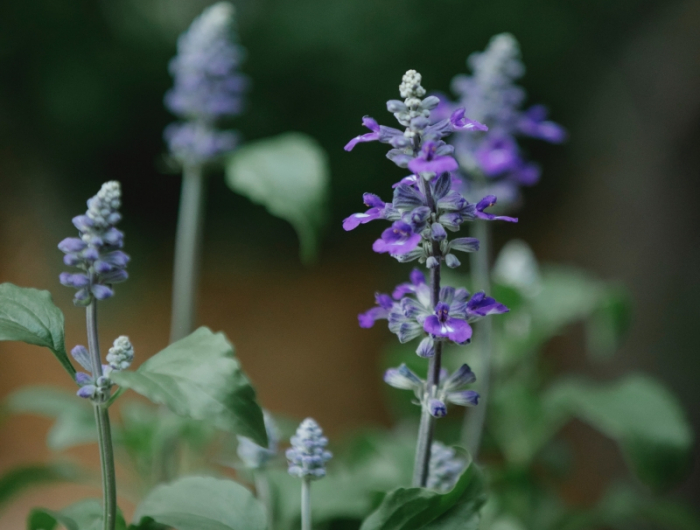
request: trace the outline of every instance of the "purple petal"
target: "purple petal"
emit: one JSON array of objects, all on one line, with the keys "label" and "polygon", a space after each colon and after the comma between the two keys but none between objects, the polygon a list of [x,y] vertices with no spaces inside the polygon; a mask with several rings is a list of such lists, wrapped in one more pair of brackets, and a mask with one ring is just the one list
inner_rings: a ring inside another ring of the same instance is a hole
[{"label": "purple petal", "polygon": [[58,244],[58,248],[65,253],[73,253],[82,251],[86,247],[86,243],[79,238],[66,238]]},{"label": "purple petal", "polygon": [[519,165],[520,161],[517,145],[513,139],[509,137],[497,138],[485,143],[476,153],[476,159],[484,173],[488,176],[494,176],[514,169]]},{"label": "purple petal", "polygon": [[83,232],[91,228],[94,224],[93,220],[86,215],[80,215],[73,218],[72,221],[74,225],[79,231]]},{"label": "purple petal", "polygon": [[475,391],[469,390],[459,392],[451,392],[447,394],[447,400],[452,403],[463,406],[474,406],[478,405],[479,398],[479,394]]},{"label": "purple petal", "polygon": [[488,127],[475,120],[471,120],[465,117],[465,109],[459,108],[452,113],[449,119],[450,121],[451,129],[456,132],[461,131],[472,130],[487,131]]},{"label": "purple petal", "polygon": [[392,188],[396,188],[401,185],[404,185],[417,186],[418,182],[418,177],[415,175],[408,175],[410,176],[405,177],[400,181],[399,182],[392,185]]},{"label": "purple petal", "polygon": [[92,382],[92,378],[89,374],[82,372],[76,372],[75,379],[76,383],[77,383],[82,386],[86,385]]},{"label": "purple petal", "polygon": [[91,291],[94,296],[99,300],[103,300],[109,298],[114,294],[112,289],[106,286],[98,284],[96,284],[91,287]]},{"label": "purple petal", "polygon": [[379,133],[365,133],[367,134],[360,135],[354,138],[349,142],[345,145],[344,150],[349,152],[359,143],[375,141],[379,139]]},{"label": "purple petal", "polygon": [[71,351],[71,356],[84,368],[89,371],[92,371],[92,366],[88,351],[85,347],[81,345],[76,345]]},{"label": "purple petal", "polygon": [[376,320],[382,319],[386,319],[388,316],[388,311],[381,307],[373,307],[364,313],[358,314],[358,320],[360,327],[365,329],[373,327]]},{"label": "purple petal", "polygon": [[364,213],[358,213],[354,214],[347,218],[343,222],[343,226],[344,230],[349,231],[354,229],[361,224],[365,224],[382,216],[382,211],[377,208],[372,208]]},{"label": "purple petal", "polygon": [[82,386],[76,393],[79,397],[84,398],[91,398],[95,395],[97,388],[93,385],[85,385],[87,386]]},{"label": "purple petal", "polygon": [[415,173],[423,173],[430,172],[438,174],[445,172],[454,171],[458,169],[458,164],[454,158],[447,156],[439,156],[431,160],[426,160],[422,158],[416,158],[410,161],[408,165],[409,169]]},{"label": "purple petal", "polygon": [[437,418],[441,418],[447,415],[447,411],[445,403],[437,399],[429,399],[428,405],[429,411],[431,415]]},{"label": "purple petal", "polygon": [[374,208],[385,208],[386,203],[380,199],[377,195],[370,193],[363,193],[363,201],[366,206]]},{"label": "purple petal", "polygon": [[444,388],[447,390],[457,389],[469,384],[476,382],[476,376],[467,364],[463,364],[460,368],[453,373],[444,383]]}]

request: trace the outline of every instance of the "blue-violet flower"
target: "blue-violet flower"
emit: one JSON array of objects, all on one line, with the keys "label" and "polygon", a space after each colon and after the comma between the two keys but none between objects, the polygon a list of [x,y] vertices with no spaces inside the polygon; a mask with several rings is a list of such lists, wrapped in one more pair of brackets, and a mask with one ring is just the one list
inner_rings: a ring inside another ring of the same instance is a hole
[{"label": "blue-violet flower", "polygon": [[314,480],[322,478],[326,475],[325,463],[332,458],[332,454],[325,449],[328,442],[321,429],[314,419],[308,418],[301,423],[291,441],[292,447],[285,452],[288,462],[288,473],[299,478]]}]

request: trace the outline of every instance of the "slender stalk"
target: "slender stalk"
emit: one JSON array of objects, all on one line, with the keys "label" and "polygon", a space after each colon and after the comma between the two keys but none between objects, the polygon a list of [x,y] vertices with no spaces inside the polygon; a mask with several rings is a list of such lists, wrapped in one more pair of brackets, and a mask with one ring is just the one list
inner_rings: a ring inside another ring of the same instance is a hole
[{"label": "slender stalk", "polygon": [[201,163],[184,166],[176,237],[173,280],[172,311],[170,341],[174,342],[186,336],[192,332],[195,323],[198,281],[201,258],[201,244],[204,220],[205,186],[205,180]]},{"label": "slender stalk", "polygon": [[311,519],[311,512],[310,489],[311,482],[310,479],[305,477],[302,481],[301,496],[301,510],[302,530],[311,530],[312,526]]},{"label": "slender stalk", "polygon": [[[477,323],[477,338],[479,346],[478,350],[481,362],[480,385],[479,389],[480,401],[479,405],[466,414],[462,432],[462,440],[475,460],[478,456],[487,414],[492,356],[492,345],[493,327],[491,318],[485,318]],[[474,235],[480,242],[480,251],[471,254],[471,270],[474,288],[489,293],[491,289],[490,280],[490,269],[491,235],[489,222],[478,220],[474,223]]]},{"label": "slender stalk", "polygon": [[[442,341],[434,339],[434,354],[429,361],[426,388],[422,406],[421,419],[419,430],[414,467],[413,486],[425,487],[427,483],[435,423],[435,419],[429,412],[428,403],[429,399],[435,396],[438,386],[441,367]],[[441,264],[442,258],[439,242],[433,242],[433,254],[438,260],[438,265],[431,269],[430,279],[431,283],[431,304],[434,309],[439,301],[439,296],[441,284]],[[434,214],[437,215],[437,209],[429,186],[421,177],[419,181],[421,190],[426,196],[428,205]]]},{"label": "slender stalk", "polygon": [[[102,474],[103,494],[103,530],[115,530],[117,508],[115,467],[109,414],[107,404],[108,396],[99,396],[93,404],[97,427],[99,449]],[[93,372],[95,379],[102,377],[102,366],[98,335],[97,302],[94,300],[86,309],[86,319],[89,350]]]},{"label": "slender stalk", "polygon": [[264,471],[256,470],[254,475],[256,491],[258,500],[262,503],[266,513],[267,523],[267,530],[274,530],[274,512],[272,502],[272,497],[269,482],[264,472]]}]

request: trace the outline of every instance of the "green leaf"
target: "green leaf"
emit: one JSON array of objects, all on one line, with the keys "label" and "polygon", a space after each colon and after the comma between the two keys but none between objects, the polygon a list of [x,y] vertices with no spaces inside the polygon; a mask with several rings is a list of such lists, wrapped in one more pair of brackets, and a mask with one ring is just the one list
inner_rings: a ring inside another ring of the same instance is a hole
[{"label": "green leaf", "polygon": [[155,487],[137,508],[134,517],[134,522],[137,527],[151,519],[158,523],[180,530],[265,530],[267,525],[263,507],[254,497],[249,490],[233,481],[206,477],[186,477],[169,484]]},{"label": "green leaf", "polygon": [[70,482],[75,481],[83,475],[76,466],[69,464],[58,464],[43,464],[19,466],[8,470],[0,479],[0,507],[4,506],[15,496],[32,487],[59,482]]},{"label": "green leaf", "polygon": [[600,384],[577,379],[564,380],[550,389],[545,396],[545,402],[550,409],[563,416],[571,413],[618,442],[633,470],[642,481],[657,489],[667,488],[688,474],[690,454],[693,442],[693,433],[678,401],[666,388],[656,381],[644,375],[630,375],[614,383]]},{"label": "green leaf", "polygon": [[75,372],[66,352],[64,338],[64,318],[62,312],[54,305],[50,292],[29,288],[22,288],[9,283],[2,283],[0,287],[0,341],[20,341],[30,344],[49,348],[67,372],[74,378]]},{"label": "green leaf", "polygon": [[129,388],[157,403],[166,405],[177,414],[208,422],[221,429],[251,438],[260,445],[268,446],[262,411],[256,400],[255,391],[234,356],[233,347],[222,333],[214,333],[206,327],[201,327],[190,335],[172,344],[146,361],[137,371],[125,371],[111,374],[111,378],[118,385]]},{"label": "green leaf", "polygon": [[299,237],[301,259],[307,263],[316,257],[320,232],[325,224],[329,181],[329,168],[327,154],[313,138],[299,132],[290,132],[278,136],[249,143],[236,150],[226,161],[226,181],[231,189],[258,204],[264,205],[271,214],[286,220],[293,225]]},{"label": "green leaf", "polygon": [[97,436],[93,411],[89,402],[78,397],[70,391],[52,387],[35,386],[22,388],[6,397],[5,406],[8,411],[15,414],[34,414],[56,419],[47,436],[47,446],[55,451],[78,445],[96,442]]},{"label": "green leaf", "polygon": [[428,529],[432,530],[445,529],[478,528],[478,511],[485,501],[483,478],[473,463],[467,468],[451,491],[443,494],[423,488],[397,488],[386,495],[381,504],[362,524],[361,530],[407,530]]},{"label": "green leaf", "polygon": [[[102,530],[103,526],[103,516],[101,502],[96,499],[88,499],[76,503],[65,508],[59,511],[55,511],[42,508],[33,509],[30,513],[27,522],[27,530],[54,530],[59,524],[67,530]],[[115,530],[126,530],[126,525],[122,515],[118,512],[116,520]]]}]

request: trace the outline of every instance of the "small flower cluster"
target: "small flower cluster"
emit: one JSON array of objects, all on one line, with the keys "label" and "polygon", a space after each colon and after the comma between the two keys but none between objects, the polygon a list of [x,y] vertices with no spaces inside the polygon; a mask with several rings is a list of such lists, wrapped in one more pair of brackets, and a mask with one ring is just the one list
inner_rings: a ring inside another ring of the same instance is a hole
[{"label": "small flower cluster", "polygon": [[279,434],[277,427],[271,415],[266,411],[264,411],[264,420],[268,441],[268,447],[262,447],[249,438],[244,436],[237,436],[238,441],[237,454],[246,467],[250,469],[263,469],[276,455],[278,450]]},{"label": "small flower cluster", "polygon": [[397,368],[390,368],[385,372],[384,381],[394,388],[413,391],[417,399],[416,403],[427,408],[432,416],[439,418],[447,415],[447,402],[461,406],[478,406],[479,395],[475,390],[465,390],[465,387],[475,382],[476,377],[468,365],[464,364],[460,368],[450,375],[444,368],[440,372],[440,378],[438,386],[433,395],[429,396],[426,392],[426,382],[418,376],[403,363]]},{"label": "small flower cluster", "polygon": [[391,203],[386,203],[374,194],[366,193],[363,198],[370,210],[352,215],[343,221],[344,230],[350,230],[375,219],[392,220],[392,226],[385,230],[373,246],[375,252],[388,253],[402,262],[417,260],[432,269],[443,259],[449,267],[457,267],[460,263],[451,250],[471,252],[478,249],[478,242],[469,237],[449,241],[446,230],[457,231],[462,223],[476,219],[517,222],[514,218],[497,216],[483,211],[496,203],[496,196],[487,196],[476,204],[472,204],[460,194],[450,173],[459,167],[452,155],[454,148],[444,142],[443,138],[456,131],[486,131],[486,126],[465,117],[463,109],[457,109],[449,117],[439,121],[431,120],[431,110],[437,107],[439,100],[435,95],[420,99],[426,92],[420,84],[421,75],[410,69],[404,77],[399,90],[405,101],[391,100],[387,102],[387,107],[404,127],[404,131],[379,125],[372,118],[364,117],[362,123],[373,132],[353,138],[344,148],[349,152],[359,142],[379,141],[393,146],[386,156],[401,168],[406,167],[414,173],[394,185],[394,195]]},{"label": "small flower cluster", "polygon": [[328,442],[321,429],[314,419],[307,418],[300,425],[291,440],[291,447],[286,452],[286,457],[288,461],[288,473],[293,476],[309,480],[314,480],[322,478],[326,475],[325,463],[332,458],[332,454],[325,449]]},{"label": "small flower cluster", "polygon": [[77,396],[95,401],[104,401],[108,398],[110,390],[113,384],[110,378],[111,373],[129,369],[135,355],[133,348],[127,336],[120,336],[115,340],[106,357],[108,364],[101,366],[101,375],[96,374],[87,349],[81,345],[74,347],[71,352],[72,357],[89,373],[77,372],[75,380],[81,388],[77,391]]},{"label": "small flower cluster", "polygon": [[243,95],[248,85],[248,79],[237,71],[245,51],[237,44],[234,29],[234,8],[229,2],[219,2],[205,9],[178,41],[178,55],[170,62],[170,71],[174,78],[174,87],[166,93],[165,102],[168,109],[184,121],[171,124],[165,129],[164,136],[174,157],[182,163],[193,164],[206,162],[234,148],[238,141],[238,135],[234,131],[220,130],[214,125],[220,120],[238,115],[243,110]]},{"label": "small flower cluster", "polygon": [[496,192],[506,203],[517,199],[519,187],[534,185],[539,179],[541,170],[538,165],[526,160],[517,143],[517,137],[530,137],[553,143],[562,143],[566,138],[566,132],[561,126],[547,119],[547,109],[541,104],[522,110],[526,92],[514,82],[523,75],[525,68],[521,61],[518,42],[512,35],[505,33],[493,37],[485,51],[471,54],[466,62],[473,72],[472,76],[458,75],[452,80],[452,91],[459,97],[456,103],[442,101],[437,113],[446,115],[455,107],[464,108],[470,116],[486,124],[489,128],[488,133],[473,135],[459,135],[453,138],[456,157],[469,180],[473,180],[475,172],[480,173],[487,180],[487,186],[482,185],[472,193],[483,192],[484,188]]},{"label": "small flower cluster", "polygon": [[465,344],[471,340],[472,330],[470,324],[486,316],[508,312],[507,307],[481,292],[472,296],[465,288],[441,287],[439,295],[439,301],[433,309],[431,302],[431,289],[421,271],[415,268],[410,275],[410,281],[397,286],[391,296],[381,293],[375,295],[377,306],[358,316],[360,327],[371,328],[377,320],[387,319],[389,330],[396,335],[402,344],[424,335],[416,351],[419,356],[428,358],[434,356],[434,344],[436,340],[449,341],[459,344]]},{"label": "small flower cluster", "polygon": [[80,233],[80,237],[66,238],[59,243],[58,248],[65,253],[64,264],[82,269],[80,273],[61,273],[59,278],[62,284],[77,289],[74,299],[75,305],[88,306],[94,299],[103,300],[114,295],[112,285],[126,280],[128,276],[125,269],[130,257],[122,251],[124,234],[114,227],[122,219],[118,211],[121,205],[121,191],[119,182],[111,181],[104,184],[96,195],[87,201],[88,209],[86,213],[75,217],[72,221]]},{"label": "small flower cluster", "polygon": [[457,456],[454,449],[436,441],[432,443],[431,450],[431,457],[427,487],[443,493],[451,490],[455,485],[461,474],[467,468],[467,461]]}]

